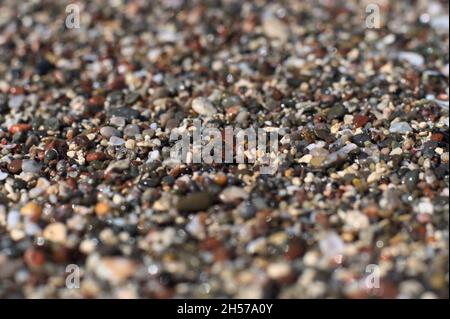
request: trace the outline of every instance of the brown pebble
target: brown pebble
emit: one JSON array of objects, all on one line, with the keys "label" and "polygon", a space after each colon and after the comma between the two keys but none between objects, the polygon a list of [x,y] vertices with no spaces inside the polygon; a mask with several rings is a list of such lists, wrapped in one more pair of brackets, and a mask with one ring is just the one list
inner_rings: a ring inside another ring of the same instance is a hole
[{"label": "brown pebble", "polygon": [[67,262],[69,256],[69,252],[68,249],[62,246],[55,246],[53,251],[52,254],[52,260],[58,263],[63,263]]},{"label": "brown pebble", "polygon": [[7,166],[8,171],[13,174],[17,174],[21,172],[22,170],[22,160],[20,159],[15,159],[11,161]]},{"label": "brown pebble", "polygon": [[87,162],[98,161],[102,161],[106,159],[107,157],[105,153],[101,152],[91,152],[93,153],[88,153],[86,156],[86,160]]},{"label": "brown pebble", "polygon": [[228,108],[227,107],[226,114],[230,119],[234,119],[236,117],[240,110],[240,106],[239,105],[235,105]]},{"label": "brown pebble", "polygon": [[368,123],[370,117],[362,115],[357,114],[359,115],[355,115],[353,119],[353,122],[355,126],[355,128],[363,127],[364,126]]},{"label": "brown pebble", "polygon": [[378,210],[377,206],[373,205],[369,205],[364,209],[364,213],[370,218],[374,218],[378,216]]},{"label": "brown pebble", "polygon": [[64,156],[66,155],[68,149],[68,145],[67,144],[64,140],[56,139],[52,139],[48,141],[47,141],[44,147],[45,151],[47,151],[53,149],[57,151],[59,155]]},{"label": "brown pebble", "polygon": [[41,266],[45,263],[45,256],[42,250],[36,249],[32,247],[30,247],[25,251],[24,256],[24,260],[28,267],[31,268],[35,268]]},{"label": "brown pebble", "polygon": [[305,244],[301,239],[297,238],[291,241],[288,246],[285,253],[285,258],[290,261],[294,260],[299,257],[303,256],[305,252]]},{"label": "brown pebble", "polygon": [[227,183],[227,176],[225,174],[221,173],[220,173],[215,176],[215,183],[220,186],[225,186]]},{"label": "brown pebble", "polygon": [[273,88],[272,91],[272,98],[277,101],[279,101],[283,98],[283,94],[279,89],[275,88]]},{"label": "brown pebble", "polygon": [[74,140],[75,144],[79,146],[80,148],[85,149],[89,149],[94,144],[86,137],[88,136],[83,135],[79,135],[74,138]]},{"label": "brown pebble", "polygon": [[25,89],[22,87],[14,86],[9,89],[11,90],[9,90],[12,95],[23,95],[25,93]]},{"label": "brown pebble", "polygon": [[444,138],[444,135],[441,133],[436,133],[432,134],[432,135],[430,139],[433,141],[441,142]]},{"label": "brown pebble", "polygon": [[98,96],[94,96],[89,99],[88,103],[94,106],[103,106],[104,102],[105,102],[105,98],[97,95]]},{"label": "brown pebble", "polygon": [[10,127],[9,130],[10,133],[13,134],[20,132],[24,132],[28,131],[32,128],[30,124],[22,123],[18,123],[20,124],[15,124]]},{"label": "brown pebble", "polygon": [[70,188],[75,189],[77,188],[77,183],[75,179],[71,177],[68,177],[66,181]]}]

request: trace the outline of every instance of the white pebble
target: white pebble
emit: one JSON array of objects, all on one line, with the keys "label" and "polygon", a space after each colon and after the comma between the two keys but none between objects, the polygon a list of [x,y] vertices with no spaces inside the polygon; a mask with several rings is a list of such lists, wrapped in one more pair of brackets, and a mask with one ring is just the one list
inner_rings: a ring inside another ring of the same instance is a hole
[{"label": "white pebble", "polygon": [[330,258],[335,257],[342,254],[345,246],[342,240],[338,234],[332,231],[326,233],[323,238],[319,241],[319,246],[322,253],[326,258]]},{"label": "white pebble", "polygon": [[390,125],[389,131],[392,133],[398,133],[403,134],[411,132],[412,130],[411,126],[406,122],[397,122]]},{"label": "white pebble", "polygon": [[39,163],[33,160],[29,159],[24,159],[22,162],[22,168],[23,172],[28,173],[36,173],[40,172],[42,165]]},{"label": "white pebble", "polygon": [[149,163],[154,162],[160,159],[160,154],[158,150],[153,150],[155,151],[151,151],[148,156],[148,160],[147,162]]},{"label": "white pebble", "polygon": [[433,205],[429,202],[428,202],[422,201],[424,202],[420,202],[418,206],[418,211],[419,213],[428,214],[433,214],[434,210],[434,209]]},{"label": "white pebble", "polygon": [[414,52],[412,52],[403,51],[399,53],[398,57],[400,60],[404,60],[414,66],[419,67],[423,66],[424,62],[425,62],[423,57],[419,54]]},{"label": "white pebble", "polygon": [[192,109],[197,113],[201,115],[207,116],[211,116],[215,114],[216,110],[212,103],[207,98],[203,97],[196,97],[192,102]]},{"label": "white pebble", "polygon": [[0,181],[1,181],[5,180],[8,176],[8,173],[1,171],[0,172]]},{"label": "white pebble", "polygon": [[120,146],[124,144],[125,144],[125,140],[119,137],[115,136],[111,136],[109,142],[110,145],[116,146]]}]

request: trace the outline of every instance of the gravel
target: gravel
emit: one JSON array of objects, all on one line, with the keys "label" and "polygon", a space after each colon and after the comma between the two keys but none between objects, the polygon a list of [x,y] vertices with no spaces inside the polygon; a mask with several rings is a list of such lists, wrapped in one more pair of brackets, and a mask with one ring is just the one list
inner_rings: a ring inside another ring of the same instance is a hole
[{"label": "gravel", "polygon": [[[82,7],[81,29],[65,29],[65,1],[36,0],[25,4],[10,0],[1,1],[0,26],[0,298],[448,298],[449,213],[448,4],[443,1],[422,1],[420,6],[407,1],[390,1],[381,6],[382,28],[369,30],[364,23],[365,8],[362,1],[287,1],[114,1],[114,6],[95,0]],[[208,128],[280,128],[277,171],[261,175],[261,163],[194,163],[190,152],[185,163],[171,159],[171,133],[191,134],[198,119]],[[65,287],[68,264],[77,266],[80,274],[80,289]],[[378,269],[380,288],[364,286],[369,269]]]}]

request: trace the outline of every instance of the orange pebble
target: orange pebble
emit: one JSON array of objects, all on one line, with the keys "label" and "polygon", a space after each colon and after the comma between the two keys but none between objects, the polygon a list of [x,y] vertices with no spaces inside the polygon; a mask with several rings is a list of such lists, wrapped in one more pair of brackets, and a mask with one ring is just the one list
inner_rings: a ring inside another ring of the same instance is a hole
[{"label": "orange pebble", "polygon": [[9,130],[10,133],[13,134],[20,132],[25,132],[31,129],[31,125],[30,124],[22,123],[18,123],[20,124],[15,124],[10,127]]},{"label": "orange pebble", "polygon": [[104,216],[110,212],[111,211],[111,207],[110,206],[107,202],[98,202],[95,207],[95,211],[98,216]]}]

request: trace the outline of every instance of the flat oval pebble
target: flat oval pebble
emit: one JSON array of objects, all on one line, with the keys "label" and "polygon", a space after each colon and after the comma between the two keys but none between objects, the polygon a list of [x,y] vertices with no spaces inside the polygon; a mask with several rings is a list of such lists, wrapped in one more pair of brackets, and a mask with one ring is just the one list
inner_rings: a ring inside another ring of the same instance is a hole
[{"label": "flat oval pebble", "polygon": [[197,193],[192,193],[178,199],[177,209],[181,211],[193,212],[205,210],[209,208],[213,202],[213,198],[211,194],[203,192]]}]

